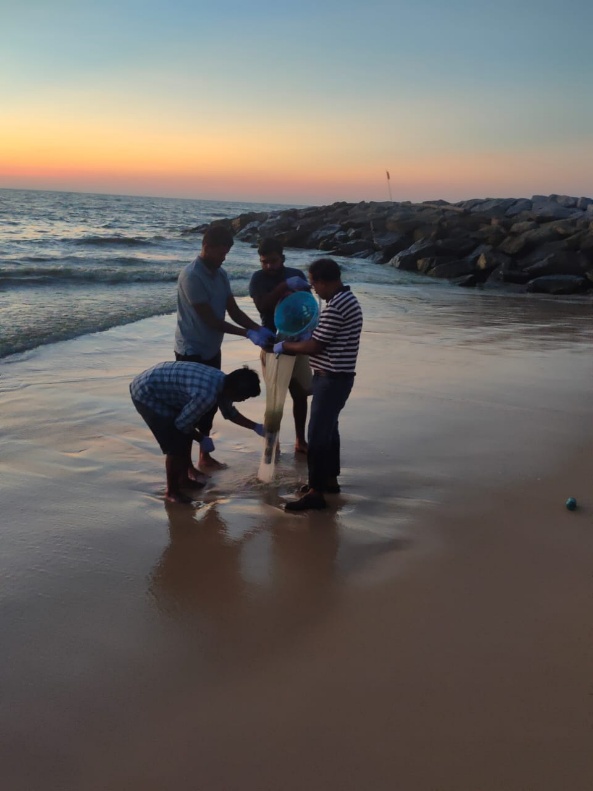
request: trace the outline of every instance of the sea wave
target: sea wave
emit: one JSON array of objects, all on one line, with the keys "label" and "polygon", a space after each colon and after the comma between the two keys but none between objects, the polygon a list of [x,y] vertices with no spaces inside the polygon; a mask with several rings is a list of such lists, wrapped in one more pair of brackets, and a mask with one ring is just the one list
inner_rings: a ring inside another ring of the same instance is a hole
[{"label": "sea wave", "polygon": [[[171,283],[177,280],[178,272],[145,267],[134,270],[130,268],[112,267],[85,268],[79,267],[57,266],[52,267],[20,266],[12,268],[4,268],[0,273],[0,287],[43,285],[53,286],[70,283],[110,283],[114,284],[137,283]],[[127,263],[132,266],[132,261]]]},{"label": "sea wave", "polygon": [[[231,218],[247,211],[271,211],[274,207],[269,205],[84,194],[5,190],[0,189],[0,212],[2,219],[0,234],[0,357],[174,310],[176,301],[176,281],[182,268],[190,262],[199,250],[199,236],[183,235],[183,229],[193,228],[218,218]],[[246,296],[250,276],[259,266],[256,250],[238,241],[225,265],[236,297]],[[292,254],[298,264],[307,254]]]},{"label": "sea wave", "polygon": [[143,237],[112,235],[114,236],[102,236],[90,235],[81,237],[77,239],[62,239],[62,242],[76,245],[101,246],[117,246],[117,245],[129,247],[138,246],[150,246],[163,240],[163,236],[154,236],[150,238]]},{"label": "sea wave", "polygon": [[96,294],[66,287],[60,291],[55,291],[51,304],[44,299],[45,289],[31,290],[29,302],[30,313],[24,313],[16,302],[9,307],[4,320],[0,324],[0,358],[27,351],[43,345],[71,339],[85,334],[103,331],[115,326],[131,323],[147,317],[173,312],[175,308],[175,288],[162,289],[157,286],[131,284],[124,289],[105,289],[97,286]]}]

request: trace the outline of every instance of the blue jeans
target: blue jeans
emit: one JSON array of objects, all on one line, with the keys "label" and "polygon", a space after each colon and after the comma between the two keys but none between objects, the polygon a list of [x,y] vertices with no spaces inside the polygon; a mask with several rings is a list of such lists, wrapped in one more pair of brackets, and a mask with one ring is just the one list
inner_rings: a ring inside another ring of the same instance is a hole
[{"label": "blue jeans", "polygon": [[312,387],[312,399],[308,433],[308,464],[309,486],[317,491],[323,492],[328,481],[340,475],[340,442],[338,418],[341,411],[345,405],[352,389],[355,373],[322,375],[314,372]]}]

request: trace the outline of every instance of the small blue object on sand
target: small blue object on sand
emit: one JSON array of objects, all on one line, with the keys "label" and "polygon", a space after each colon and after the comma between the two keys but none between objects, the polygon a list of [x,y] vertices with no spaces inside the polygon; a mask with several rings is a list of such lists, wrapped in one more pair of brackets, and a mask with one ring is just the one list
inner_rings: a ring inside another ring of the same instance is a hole
[{"label": "small blue object on sand", "polygon": [[577,508],[577,502],[575,498],[573,497],[569,497],[566,501],[565,505],[568,510],[573,511]]},{"label": "small blue object on sand", "polygon": [[278,333],[278,338],[282,340],[295,339],[300,335],[313,329],[318,322],[319,310],[316,298],[309,291],[298,291],[286,297],[277,304],[274,314],[274,320]]}]

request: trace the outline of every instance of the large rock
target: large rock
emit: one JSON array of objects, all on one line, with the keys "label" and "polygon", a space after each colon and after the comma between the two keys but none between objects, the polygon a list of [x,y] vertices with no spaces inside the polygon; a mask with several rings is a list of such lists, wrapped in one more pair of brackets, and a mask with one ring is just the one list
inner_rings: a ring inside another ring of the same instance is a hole
[{"label": "large rock", "polygon": [[552,275],[567,275],[584,276],[589,266],[589,263],[585,256],[580,253],[573,251],[559,250],[559,251],[551,253],[526,267],[523,267],[523,271],[529,274],[533,277]]},{"label": "large rock", "polygon": [[578,198],[565,195],[550,195],[549,197],[561,206],[572,209],[577,208]]},{"label": "large rock", "polygon": [[542,219],[561,219],[575,216],[575,209],[566,207],[560,204],[550,196],[545,196],[537,195],[532,197],[532,212]]},{"label": "large rock", "polygon": [[509,256],[498,250],[486,250],[480,254],[476,261],[476,269],[482,271],[489,273],[498,268],[501,268],[501,270],[508,271],[511,265],[512,260]]},{"label": "large rock", "polygon": [[465,260],[460,260],[443,256],[420,259],[417,261],[418,271],[432,277],[439,278],[452,279],[471,274],[475,272],[475,267],[473,263]]},{"label": "large rock", "polygon": [[561,295],[566,295],[583,293],[589,290],[593,287],[593,283],[586,278],[573,275],[554,275],[535,278],[527,283],[527,292]]},{"label": "large rock", "polygon": [[531,212],[532,208],[532,201],[527,199],[520,199],[514,201],[512,205],[507,208],[505,215],[510,218],[514,217],[521,214],[525,212]]},{"label": "large rock", "polygon": [[[416,204],[409,202],[337,202],[327,206],[245,213],[233,219],[221,219],[214,222],[232,230],[238,240],[255,244],[264,236],[277,237],[285,246],[322,250],[330,254],[364,258],[370,263],[386,263],[398,268],[444,278],[465,286],[481,284],[488,288],[501,287],[523,288],[529,280],[531,290],[552,289],[545,293],[570,293],[579,293],[593,282],[593,199],[553,194],[521,198],[474,199],[451,204],[440,199]],[[207,226],[201,225],[184,232],[201,234]],[[569,281],[541,280],[557,276],[577,278]]]},{"label": "large rock", "polygon": [[506,199],[487,199],[472,207],[470,210],[473,213],[479,212],[482,213],[494,214],[500,216],[504,216],[509,209],[516,203],[516,199],[512,198]]},{"label": "large rock", "polygon": [[527,232],[535,229],[538,227],[538,223],[534,220],[529,220],[525,221],[517,222],[512,224],[509,230],[509,233],[515,235],[520,235]]},{"label": "large rock", "polygon": [[268,214],[265,212],[248,212],[240,215],[232,220],[231,221],[231,229],[236,234],[242,230],[247,226],[251,224],[264,222],[267,218]]},{"label": "large rock", "polygon": [[586,210],[587,209],[589,205],[593,205],[593,199],[586,197],[580,197],[577,201],[577,208],[582,210]]},{"label": "large rock", "polygon": [[417,263],[420,258],[425,258],[434,256],[441,252],[439,245],[428,240],[420,240],[408,248],[402,251],[389,261],[388,264],[396,268],[408,271],[418,271]]},{"label": "large rock", "polygon": [[396,254],[409,246],[409,239],[404,234],[393,232],[385,232],[383,233],[374,235],[373,240],[375,246],[382,254],[382,261],[388,261]]},{"label": "large rock", "polygon": [[511,256],[516,256],[527,252],[548,242],[558,239],[559,235],[557,231],[552,224],[545,224],[516,236],[509,236],[499,245],[499,249],[503,252]]},{"label": "large rock", "polygon": [[261,222],[257,221],[252,221],[235,234],[235,240],[253,243],[258,239]]},{"label": "large rock", "polygon": [[332,251],[337,255],[348,257],[351,256],[359,256],[362,254],[369,255],[374,252],[374,247],[368,242],[362,239],[347,241],[349,242],[337,245]]},{"label": "large rock", "polygon": [[319,246],[323,243],[331,240],[338,234],[342,232],[342,226],[338,223],[332,223],[334,224],[324,225],[311,233],[308,238],[309,244],[313,247]]}]

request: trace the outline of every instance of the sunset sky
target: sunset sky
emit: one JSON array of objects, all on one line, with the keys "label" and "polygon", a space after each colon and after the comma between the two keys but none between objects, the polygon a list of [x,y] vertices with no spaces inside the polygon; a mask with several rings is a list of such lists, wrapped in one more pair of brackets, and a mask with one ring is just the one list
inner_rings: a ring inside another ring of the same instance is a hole
[{"label": "sunset sky", "polygon": [[297,0],[101,0],[0,0],[0,187],[29,188],[305,204],[388,199],[385,170],[390,170],[393,200],[459,199],[557,193],[593,196],[593,4],[588,0],[475,0]]}]

